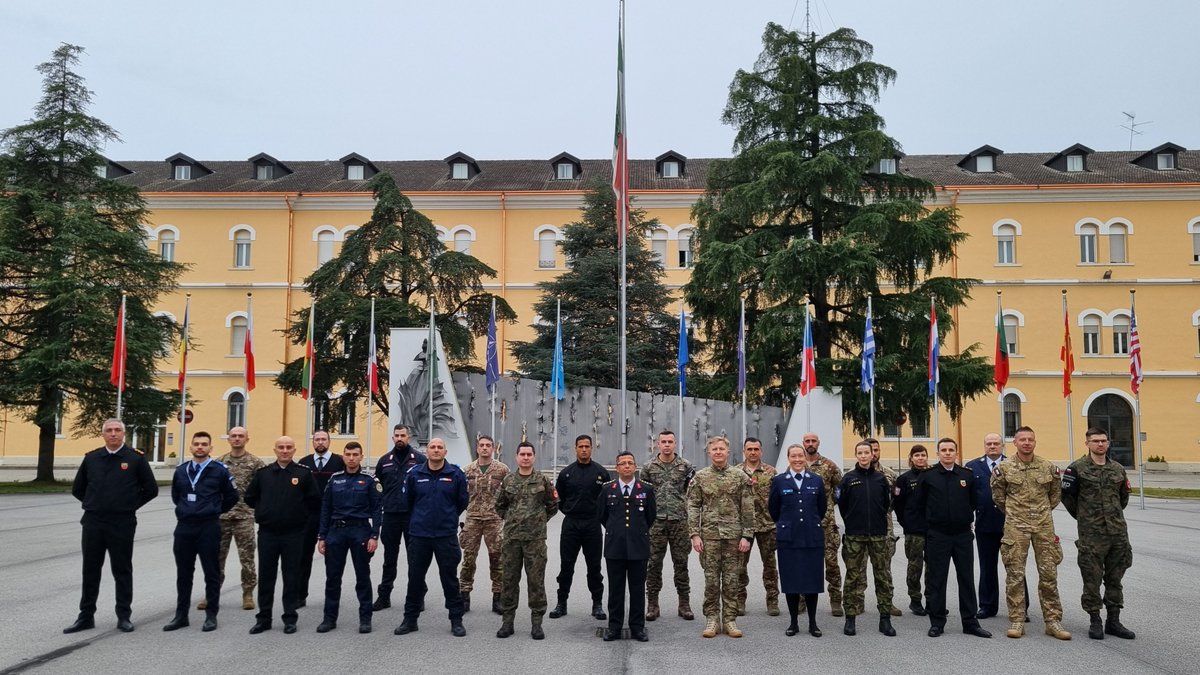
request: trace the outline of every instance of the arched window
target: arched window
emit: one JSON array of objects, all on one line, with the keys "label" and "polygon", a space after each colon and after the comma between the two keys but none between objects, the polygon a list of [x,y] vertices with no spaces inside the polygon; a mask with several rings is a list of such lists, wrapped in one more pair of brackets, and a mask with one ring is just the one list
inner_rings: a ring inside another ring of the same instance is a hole
[{"label": "arched window", "polygon": [[660,229],[655,229],[651,234],[651,251],[657,258],[660,264],[666,267],[667,246],[668,234],[666,230]]},{"label": "arched window", "polygon": [[1011,438],[1015,437],[1016,430],[1021,426],[1021,402],[1020,397],[1015,394],[1010,393],[1005,395],[1003,401],[1003,412],[1004,434],[1005,438]]},{"label": "arched window", "polygon": [[1109,226],[1108,236],[1109,250],[1109,262],[1114,263],[1124,263],[1128,262],[1127,251],[1127,240],[1128,230],[1123,224],[1113,224]]},{"label": "arched window", "polygon": [[163,261],[171,262],[175,262],[175,251],[177,238],[175,232],[171,230],[164,230],[159,233],[159,254]]},{"label": "arched window", "polygon": [[997,257],[997,264],[1015,264],[1015,244],[1016,228],[1010,224],[1006,224],[996,227]]},{"label": "arched window", "polygon": [[327,230],[317,233],[317,264],[321,265],[331,260],[334,256],[334,251],[335,233]]},{"label": "arched window", "polygon": [[1007,344],[1007,350],[1010,355],[1016,355],[1020,354],[1019,328],[1020,318],[1011,314],[1005,314],[1004,319],[1005,337]]},{"label": "arched window", "polygon": [[230,324],[230,349],[229,354],[232,356],[244,356],[245,341],[248,322],[246,317],[237,316],[231,319]]},{"label": "arched window", "polygon": [[557,237],[554,231],[547,229],[539,233],[538,238],[538,264],[539,268],[550,269],[557,267]]},{"label": "arched window", "polygon": [[1129,354],[1130,320],[1128,316],[1120,315],[1113,318],[1112,327],[1112,334],[1113,354]]},{"label": "arched window", "polygon": [[1100,338],[1101,318],[1098,316],[1090,314],[1082,318],[1081,322],[1083,341],[1083,355],[1101,355]]},{"label": "arched window", "polygon": [[692,240],[692,236],[693,232],[690,228],[679,231],[677,236],[678,242],[678,264],[679,268],[690,268],[694,263],[694,258]]},{"label": "arched window", "polygon": [[460,229],[453,232],[453,245],[455,251],[469,255],[471,251],[472,236],[470,232]]},{"label": "arched window", "polygon": [[243,229],[237,231],[234,236],[234,249],[235,256],[234,263],[234,267],[239,268],[249,268],[251,265],[251,254],[252,236],[249,231]]},{"label": "arched window", "polygon": [[1078,227],[1080,250],[1080,263],[1095,263],[1097,259],[1096,252],[1098,233],[1098,226],[1094,224],[1085,224]]},{"label": "arched window", "polygon": [[229,395],[227,399],[227,421],[226,430],[240,426],[246,426],[246,409],[245,396],[239,392],[234,392]]},{"label": "arched window", "polygon": [[338,434],[344,436],[353,436],[356,432],[356,402],[351,400],[341,401],[338,425]]}]

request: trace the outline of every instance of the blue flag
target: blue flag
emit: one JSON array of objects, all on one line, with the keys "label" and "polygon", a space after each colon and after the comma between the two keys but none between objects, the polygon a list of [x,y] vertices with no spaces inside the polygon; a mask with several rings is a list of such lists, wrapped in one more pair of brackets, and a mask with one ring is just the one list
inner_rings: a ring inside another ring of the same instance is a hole
[{"label": "blue flag", "polygon": [[937,386],[940,380],[939,353],[939,334],[937,324],[936,309],[931,299],[931,310],[930,329],[928,349],[928,393],[931,397],[936,395]]},{"label": "blue flag", "polygon": [[498,359],[497,337],[496,324],[495,301],[493,300],[487,332],[485,384],[488,392],[492,391],[494,386],[500,378]]},{"label": "blue flag", "polygon": [[689,361],[687,330],[686,317],[684,310],[681,308],[680,314],[678,356],[677,361],[679,380],[679,388],[680,396],[686,396],[686,367]]},{"label": "blue flag", "polygon": [[561,313],[559,313],[556,322],[556,332],[553,363],[551,376],[550,389],[552,395],[558,400],[562,400],[565,396],[564,372],[562,338]]},{"label": "blue flag", "polygon": [[737,393],[740,394],[746,389],[745,339],[746,335],[744,305],[740,317],[738,339],[738,378]]},{"label": "blue flag", "polygon": [[875,382],[875,358],[876,350],[870,306],[868,304],[868,311],[866,319],[861,370],[861,390],[866,393],[873,389]]}]

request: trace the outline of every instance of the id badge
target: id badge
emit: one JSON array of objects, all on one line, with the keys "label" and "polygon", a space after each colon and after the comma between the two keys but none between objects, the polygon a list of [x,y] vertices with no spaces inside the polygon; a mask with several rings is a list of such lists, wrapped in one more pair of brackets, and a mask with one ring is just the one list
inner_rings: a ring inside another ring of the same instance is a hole
[{"label": "id badge", "polygon": [[197,497],[195,493],[189,493],[187,496],[187,501],[191,502],[195,502]]}]

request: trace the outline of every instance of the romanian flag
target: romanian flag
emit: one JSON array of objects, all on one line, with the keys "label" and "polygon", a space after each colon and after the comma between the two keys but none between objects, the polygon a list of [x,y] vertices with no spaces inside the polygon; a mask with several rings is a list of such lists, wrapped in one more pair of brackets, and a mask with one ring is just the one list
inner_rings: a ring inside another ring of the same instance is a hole
[{"label": "romanian flag", "polygon": [[125,326],[126,316],[126,299],[123,294],[117,321],[117,325],[110,374],[110,382],[120,390],[124,390],[126,386],[125,374],[127,358],[127,350]]},{"label": "romanian flag", "polygon": [[185,312],[183,322],[181,343],[180,350],[180,361],[178,381],[178,390],[183,391],[186,383],[187,367],[187,359],[189,343],[189,325],[190,297],[188,297],[185,306]]},{"label": "romanian flag", "polygon": [[309,400],[312,395],[315,363],[314,340],[314,332],[315,302],[310,308],[310,315],[308,324],[305,351],[302,372],[301,392],[303,400]]}]

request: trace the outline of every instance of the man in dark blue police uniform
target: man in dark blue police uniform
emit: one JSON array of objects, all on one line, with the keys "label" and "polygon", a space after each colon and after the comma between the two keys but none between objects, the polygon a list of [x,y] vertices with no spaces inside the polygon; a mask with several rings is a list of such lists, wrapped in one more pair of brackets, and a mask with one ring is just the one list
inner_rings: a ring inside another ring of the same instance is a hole
[{"label": "man in dark blue police uniform", "polygon": [[358,442],[349,442],[345,447],[343,456],[347,470],[335,474],[331,477],[323,494],[317,548],[326,558],[326,589],[323,621],[316,630],[319,634],[335,629],[339,613],[342,581],[347,554],[351,557],[356,579],[355,589],[359,605],[359,633],[371,633],[372,601],[372,587],[370,577],[370,557],[377,548],[382,518],[382,487],[372,475],[360,469],[364,451]]},{"label": "man in dark blue police uniform", "polygon": [[383,487],[383,520],[381,534],[381,542],[383,549],[383,563],[381,579],[373,608],[375,612],[391,607],[390,597],[398,571],[399,550],[402,541],[408,541],[409,514],[408,505],[403,493],[404,481],[407,474],[413,467],[426,461],[426,456],[409,445],[410,431],[406,425],[398,424],[393,429],[393,448],[378,460],[374,474]]},{"label": "man in dark blue police uniform", "polygon": [[430,438],[427,447],[427,461],[409,471],[404,483],[404,493],[411,517],[408,534],[408,583],[403,622],[393,632],[400,636],[418,630],[418,618],[422,610],[426,589],[425,578],[432,561],[436,558],[440,580],[445,598],[453,636],[460,637],[467,635],[463,623],[464,606],[458,580],[457,569],[462,557],[457,531],[460,514],[467,508],[469,499],[467,481],[460,468],[445,461],[446,450],[443,438]]},{"label": "man in dark blue police uniform", "polygon": [[220,515],[232,509],[239,502],[239,495],[232,475],[223,464],[211,458],[212,440],[208,432],[200,431],[193,435],[191,443],[192,459],[179,465],[173,477],[171,493],[178,522],[174,534],[173,550],[177,569],[177,606],[174,618],[162,628],[166,632],[189,626],[188,611],[190,607],[196,559],[199,558],[205,582],[206,618],[201,629],[206,632],[217,629],[221,576],[218,561],[221,534]]},{"label": "man in dark blue police uniform", "polygon": [[[323,495],[330,479],[334,474],[345,470],[346,466],[342,457],[330,451],[330,434],[324,430],[317,430],[312,434],[313,453],[300,459],[297,463],[310,469],[317,484],[318,493]],[[304,554],[301,559],[300,576],[300,607],[305,607],[309,589],[314,553],[320,526],[320,513],[319,509],[309,515],[304,537]]]},{"label": "man in dark blue police uniform", "polygon": [[656,503],[653,487],[634,478],[637,469],[634,455],[628,451],[618,454],[616,465],[619,479],[606,483],[598,499],[598,519],[605,529],[604,551],[609,585],[608,627],[603,640],[611,641],[619,638],[625,615],[625,589],[628,582],[630,600],[629,607],[629,624],[631,637],[643,642],[648,640],[645,622],[646,578],[650,547],[649,531],[656,519]]},{"label": "man in dark blue police uniform", "polygon": [[565,616],[577,557],[581,550],[585,561],[588,588],[592,598],[592,615],[601,621],[606,618],[602,605],[604,584],[601,570],[602,540],[601,525],[597,519],[596,504],[605,484],[612,480],[604,466],[591,461],[593,442],[589,435],[579,435],[575,442],[577,460],[563,469],[557,478],[555,485],[560,501],[560,510],[564,515],[560,540],[560,572],[558,576],[557,604],[548,615],[553,619]]}]

